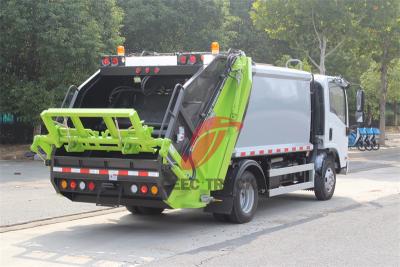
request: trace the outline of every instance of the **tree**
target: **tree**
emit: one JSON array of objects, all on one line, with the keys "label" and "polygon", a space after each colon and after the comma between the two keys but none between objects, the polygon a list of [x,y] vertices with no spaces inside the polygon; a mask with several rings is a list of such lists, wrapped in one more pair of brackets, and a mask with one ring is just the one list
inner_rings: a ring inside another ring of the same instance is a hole
[{"label": "tree", "polygon": [[251,8],[254,0],[246,0],[240,1],[234,0],[230,0],[230,11],[229,13],[232,18],[229,23],[224,27],[236,33],[230,38],[229,47],[240,49],[242,50],[256,62],[272,63],[279,59],[284,54],[289,54],[293,52],[289,47],[286,41],[273,39],[268,36],[263,29],[259,29],[254,25],[250,15]]},{"label": "tree", "polygon": [[211,42],[214,41],[219,41],[221,46],[227,43],[226,39],[230,37],[231,32],[224,31],[224,27],[227,16],[226,11],[226,1],[202,0],[173,0],[169,1],[157,0],[118,0],[119,6],[124,10],[125,14],[124,25],[122,29],[122,33],[126,38],[125,44],[128,50],[132,52],[141,52],[144,50],[161,52],[184,51],[209,51]]},{"label": "tree", "polygon": [[396,0],[371,0],[356,4],[361,4],[360,8],[365,11],[359,24],[359,31],[364,39],[364,41],[360,47],[361,54],[370,54],[372,58],[379,66],[379,78],[380,82],[379,91],[379,122],[381,134],[381,143],[385,144],[385,123],[386,125],[385,114],[388,91],[388,74],[390,63],[393,60],[400,57],[400,1]]},{"label": "tree", "polygon": [[0,79],[1,85],[0,112],[6,112],[15,114],[21,119],[39,125],[39,114],[44,108],[58,106],[70,84],[81,82],[98,67],[100,54],[114,51],[117,44],[121,44],[124,40],[119,35],[122,18],[122,12],[116,5],[114,0],[97,1],[93,0],[76,1],[16,0],[5,0],[1,2],[0,15],[0,30],[2,34],[0,41],[0,48],[2,52],[0,56]]},{"label": "tree", "polygon": [[[360,76],[361,84],[365,91],[365,105],[367,109],[367,123],[375,119],[379,119],[380,110],[379,109],[379,101],[381,92],[380,89],[380,65],[372,60],[369,69]],[[389,103],[393,103],[394,109],[395,119],[394,121],[396,126],[396,111],[397,113],[396,106],[400,99],[400,79],[399,75],[400,71],[400,60],[398,59],[392,61],[389,66],[388,73],[388,91],[387,100]]]},{"label": "tree", "polygon": [[398,126],[398,118],[400,99],[400,59],[397,59],[389,70],[388,77],[389,82],[388,85],[388,100],[393,103],[394,121],[394,126]]},{"label": "tree", "polygon": [[303,58],[305,55],[321,74],[326,74],[326,59],[334,54],[343,44],[348,39],[348,34],[352,31],[353,19],[353,15],[349,1],[343,0],[328,1],[310,0],[296,1],[298,0],[257,0],[253,5],[253,9],[251,16],[255,25],[264,30],[267,34],[273,38],[287,41],[292,49],[298,52],[296,58]]}]

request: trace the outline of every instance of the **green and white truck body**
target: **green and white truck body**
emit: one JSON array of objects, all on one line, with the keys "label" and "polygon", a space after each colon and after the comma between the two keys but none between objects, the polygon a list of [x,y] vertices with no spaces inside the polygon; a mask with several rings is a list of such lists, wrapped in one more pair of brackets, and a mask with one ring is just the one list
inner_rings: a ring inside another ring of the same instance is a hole
[{"label": "green and white truck body", "polygon": [[[241,223],[251,220],[257,207],[258,195],[269,197],[302,189],[313,189],[318,199],[330,199],[334,191],[337,171],[347,167],[347,145],[340,140],[346,140],[347,112],[346,84],[344,80],[336,77],[320,76],[316,80],[311,73],[255,63],[242,52],[232,50],[226,53],[186,53],[106,56],[102,58],[102,67],[79,87],[71,87],[61,108],[44,110],[41,115],[49,134],[36,136],[31,149],[44,157],[50,169],[52,183],[57,192],[73,201],[95,203],[99,205],[126,206],[132,213],[158,214],[167,208],[201,208],[214,214],[216,218]],[[345,118],[339,116],[335,108],[342,106]],[[330,91],[330,86],[335,86],[334,92]],[[330,102],[334,97],[335,107]]]}]

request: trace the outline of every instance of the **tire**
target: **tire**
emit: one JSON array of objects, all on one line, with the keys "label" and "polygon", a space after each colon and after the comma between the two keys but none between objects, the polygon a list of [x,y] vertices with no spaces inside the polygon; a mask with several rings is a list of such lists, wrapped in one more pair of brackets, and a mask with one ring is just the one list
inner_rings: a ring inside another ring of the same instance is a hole
[{"label": "tire", "polygon": [[373,143],[373,150],[379,150],[380,146],[380,144],[375,141]]},{"label": "tire", "polygon": [[357,145],[358,150],[363,151],[365,151],[365,147],[363,142],[358,142]]},{"label": "tire", "polygon": [[329,200],[333,196],[335,188],[336,182],[336,178],[335,165],[333,159],[330,157],[328,157],[324,160],[322,168],[321,173],[317,172],[315,173],[314,190],[315,195],[318,200]]},{"label": "tire", "polygon": [[251,221],[256,211],[258,202],[258,193],[257,182],[254,174],[246,170],[242,175],[242,176],[237,178],[234,183],[234,194],[233,205],[232,209],[231,214],[227,216],[230,222],[241,224]]},{"label": "tire", "polygon": [[153,208],[149,207],[131,206],[126,206],[127,210],[131,212],[132,214],[149,215],[160,215],[164,210],[164,208]]},{"label": "tire", "polygon": [[369,141],[368,140],[365,144],[365,148],[367,151],[371,151],[373,148],[373,144]]}]

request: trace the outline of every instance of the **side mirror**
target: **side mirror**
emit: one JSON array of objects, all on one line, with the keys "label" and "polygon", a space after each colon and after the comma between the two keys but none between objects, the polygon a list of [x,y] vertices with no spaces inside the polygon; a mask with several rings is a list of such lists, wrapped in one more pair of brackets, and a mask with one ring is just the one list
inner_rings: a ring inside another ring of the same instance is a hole
[{"label": "side mirror", "polygon": [[[363,112],[364,110],[364,90],[360,89],[361,90],[357,90],[356,97],[356,111],[359,112]],[[356,117],[357,119],[357,116]]]}]

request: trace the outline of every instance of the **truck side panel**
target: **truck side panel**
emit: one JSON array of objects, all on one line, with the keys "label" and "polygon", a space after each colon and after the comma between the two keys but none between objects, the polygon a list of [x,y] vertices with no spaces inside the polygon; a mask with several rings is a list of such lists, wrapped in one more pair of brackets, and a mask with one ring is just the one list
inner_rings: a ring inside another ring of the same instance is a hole
[{"label": "truck side panel", "polygon": [[306,145],[310,144],[311,111],[310,88],[310,74],[291,76],[288,73],[279,75],[275,73],[269,72],[267,68],[261,69],[257,68],[253,78],[253,85],[248,107],[241,132],[236,147],[236,151],[243,151],[247,148],[252,147],[270,146],[273,147],[292,147]]}]

